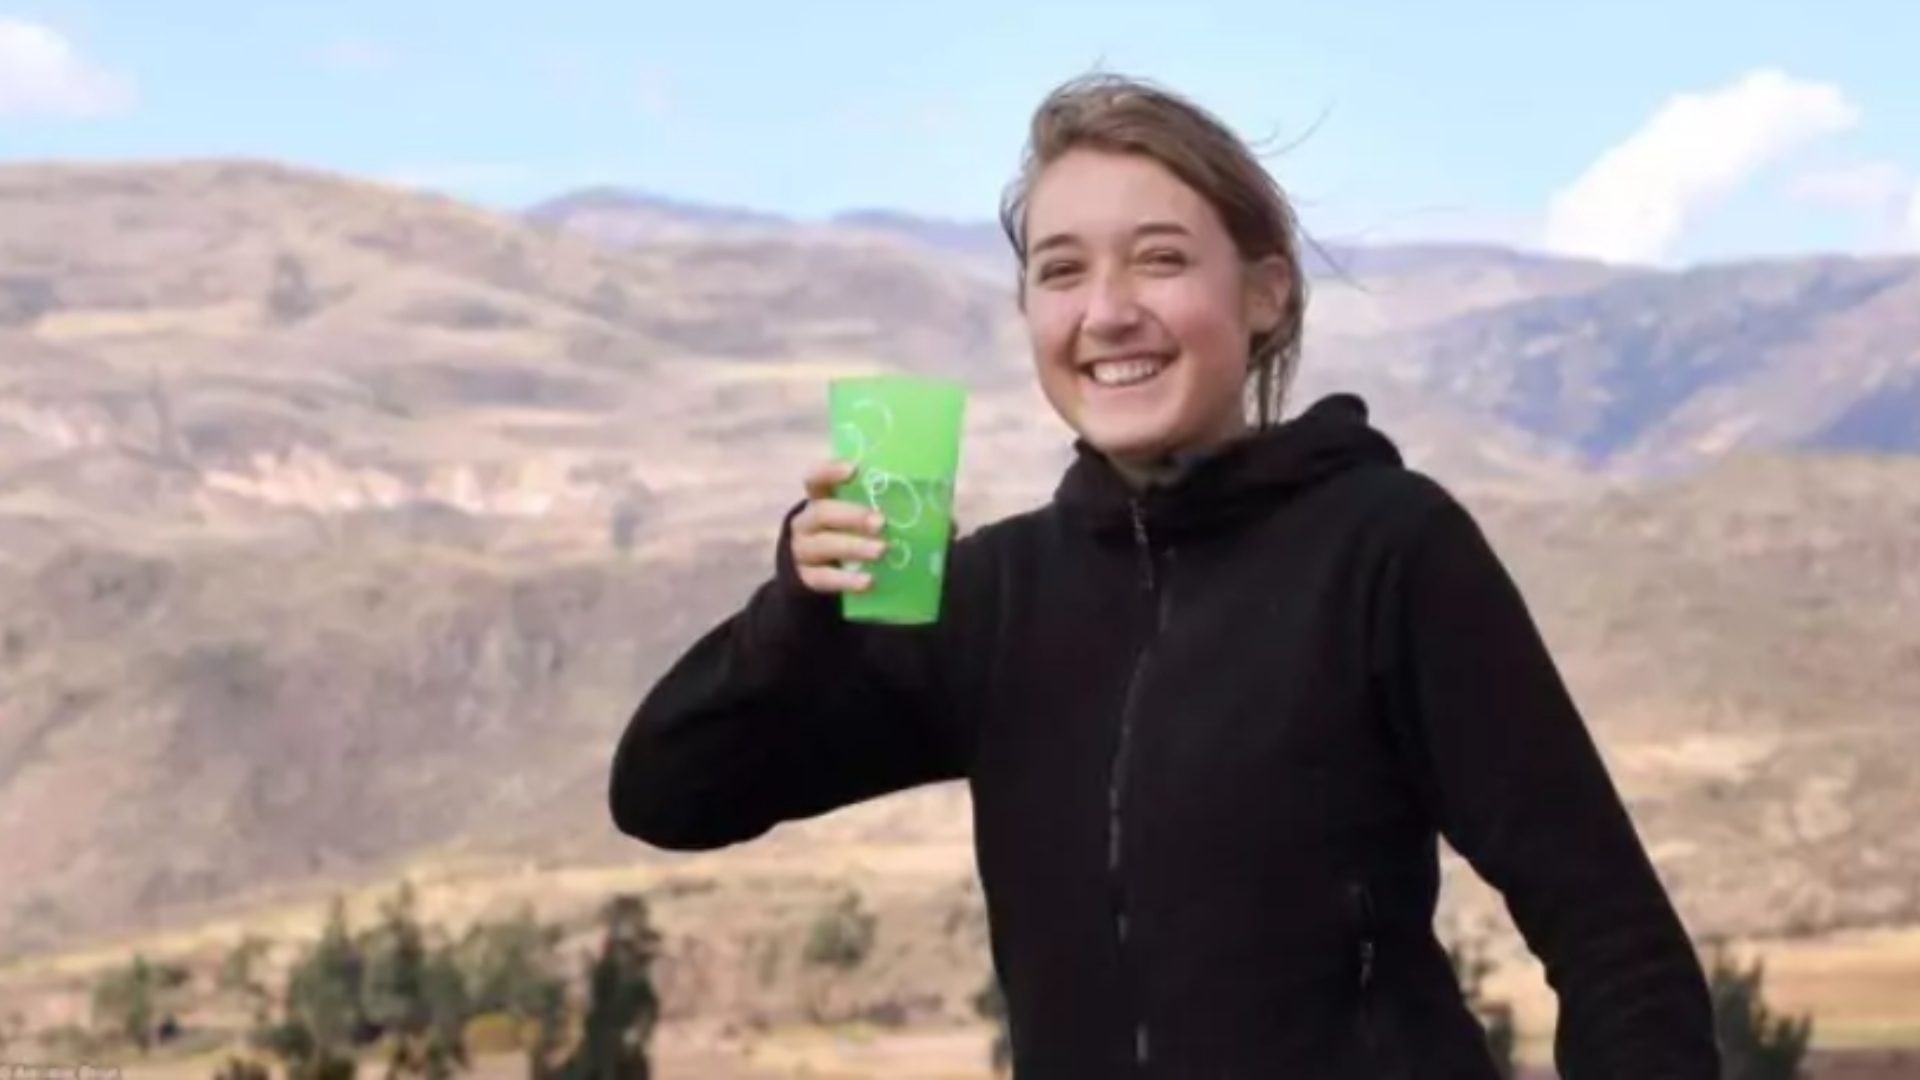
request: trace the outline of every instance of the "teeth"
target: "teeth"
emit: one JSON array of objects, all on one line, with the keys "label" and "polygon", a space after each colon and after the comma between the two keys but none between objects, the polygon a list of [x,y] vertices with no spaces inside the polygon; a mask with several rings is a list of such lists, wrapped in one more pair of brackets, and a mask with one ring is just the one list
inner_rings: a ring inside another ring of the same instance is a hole
[{"label": "teeth", "polygon": [[1092,378],[1100,385],[1113,387],[1133,385],[1150,379],[1159,374],[1167,365],[1165,361],[1147,359],[1103,362],[1093,365],[1091,372]]}]

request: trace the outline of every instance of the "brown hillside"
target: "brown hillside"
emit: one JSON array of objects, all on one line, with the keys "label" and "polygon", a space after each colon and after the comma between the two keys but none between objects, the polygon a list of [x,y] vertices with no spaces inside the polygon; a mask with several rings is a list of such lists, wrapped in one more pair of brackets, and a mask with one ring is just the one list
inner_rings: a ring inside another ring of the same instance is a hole
[{"label": "brown hillside", "polygon": [[[0,879],[27,883],[0,896],[0,952],[48,945],[293,886],[332,886],[428,852],[501,850],[561,863],[656,861],[609,835],[601,803],[606,753],[627,710],[659,668],[766,570],[768,531],[803,462],[820,451],[823,382],[832,372],[887,367],[956,372],[975,384],[965,483],[974,519],[1044,496],[1066,443],[1026,385],[1006,288],[931,251],[853,231],[681,232],[627,250],[432,197],[263,164],[0,168]],[[1570,311],[1623,341],[1649,309],[1711,350],[1732,333],[1693,278],[1613,277],[1559,262],[1431,253],[1375,265],[1391,304],[1428,328],[1327,336],[1310,361],[1306,390],[1360,388],[1419,462],[1468,492],[1528,588],[1691,916],[1701,928],[1755,930],[1912,918],[1919,855],[1900,826],[1915,816],[1898,721],[1920,700],[1913,606],[1920,477],[1912,460],[1729,458],[1675,486],[1610,490],[1573,472],[1580,432],[1519,417],[1460,342],[1462,320],[1509,320],[1495,342],[1553,339]],[[854,861],[881,847],[947,885],[966,875],[965,799],[942,790],[833,817],[724,860]],[[1807,316],[1779,335],[1840,333],[1817,283],[1842,271],[1813,262],[1776,267]],[[1651,395],[1664,368],[1627,366],[1609,378]],[[1593,305],[1579,297],[1631,285],[1648,305]],[[1875,348],[1920,345],[1891,321]]]}]

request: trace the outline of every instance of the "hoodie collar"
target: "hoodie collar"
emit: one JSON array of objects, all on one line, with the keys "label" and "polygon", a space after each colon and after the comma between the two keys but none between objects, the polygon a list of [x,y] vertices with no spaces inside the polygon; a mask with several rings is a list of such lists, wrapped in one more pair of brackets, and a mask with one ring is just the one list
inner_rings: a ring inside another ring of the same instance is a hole
[{"label": "hoodie collar", "polygon": [[1224,528],[1266,512],[1282,502],[1337,475],[1358,468],[1402,465],[1402,457],[1392,440],[1369,424],[1366,402],[1354,394],[1337,394],[1322,398],[1292,420],[1250,432],[1214,450],[1178,461],[1170,479],[1136,490],[1105,456],[1081,440],[1075,442],[1076,457],[1055,492],[1055,503],[1074,520],[1102,536],[1129,536],[1142,524],[1156,537],[1172,538]]}]

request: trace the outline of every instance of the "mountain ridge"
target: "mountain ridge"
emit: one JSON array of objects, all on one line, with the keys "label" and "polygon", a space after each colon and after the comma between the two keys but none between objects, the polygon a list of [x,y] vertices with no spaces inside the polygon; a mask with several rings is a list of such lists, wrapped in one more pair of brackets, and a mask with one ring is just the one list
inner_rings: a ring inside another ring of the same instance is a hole
[{"label": "mountain ridge", "polygon": [[[627,708],[664,662],[767,572],[772,524],[796,495],[798,470],[821,451],[825,380],[851,371],[939,371],[972,384],[962,519],[981,522],[1045,500],[1070,443],[1032,386],[1005,267],[884,232],[901,221],[866,213],[799,229],[697,208],[662,234],[621,241],[370,182],[266,163],[0,167],[0,756],[0,878],[33,884],[0,899],[0,954],[54,948],[110,930],[178,918],[252,889],[346,880],[449,845],[596,860],[648,858],[607,830],[596,781]],[[1463,245],[1375,250],[1349,278],[1319,279],[1298,403],[1330,390],[1358,390],[1415,463],[1461,493],[1512,561],[1693,920],[1739,933],[1915,919],[1920,856],[1900,826],[1919,812],[1891,768],[1920,660],[1912,566],[1920,564],[1920,430],[1914,430],[1920,276],[1910,264],[1836,257],[1666,273]],[[880,837],[941,854],[965,850],[965,807],[949,791],[782,831],[781,851],[852,852]]]}]

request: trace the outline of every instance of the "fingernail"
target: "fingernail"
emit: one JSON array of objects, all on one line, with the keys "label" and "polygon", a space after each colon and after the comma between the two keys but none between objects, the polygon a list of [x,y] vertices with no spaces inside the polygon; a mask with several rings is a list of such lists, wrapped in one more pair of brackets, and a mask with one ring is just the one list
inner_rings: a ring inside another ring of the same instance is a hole
[{"label": "fingernail", "polygon": [[868,544],[866,548],[869,558],[878,558],[885,554],[888,546],[885,541],[875,541]]},{"label": "fingernail", "polygon": [[871,531],[878,532],[883,528],[885,520],[883,516],[877,513],[869,516],[868,521],[868,526]]}]

